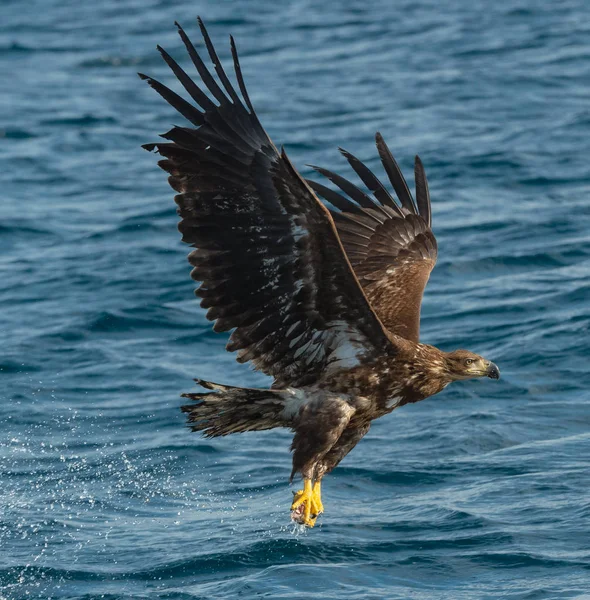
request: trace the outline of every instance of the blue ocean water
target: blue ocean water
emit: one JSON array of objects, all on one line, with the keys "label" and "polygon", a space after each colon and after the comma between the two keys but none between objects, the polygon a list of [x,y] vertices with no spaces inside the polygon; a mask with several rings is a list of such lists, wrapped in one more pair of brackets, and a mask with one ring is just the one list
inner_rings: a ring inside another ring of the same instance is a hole
[{"label": "blue ocean water", "polygon": [[[590,376],[588,365],[590,350],[590,9],[584,0],[545,3],[501,0],[493,3],[412,1],[242,2],[3,0],[0,12],[0,598],[105,599],[295,598],[356,599],[520,599],[590,598]],[[195,300],[170,188],[154,157],[139,148],[182,119],[134,74],[142,70],[171,85],[173,79],[154,47],[160,43],[188,66],[173,24],[178,19],[197,42],[196,14],[203,16],[222,58],[229,58],[228,35],[236,37],[250,94],[265,127],[306,176],[309,163],[348,173],[336,147],[343,146],[378,169],[373,133],[380,129],[409,177],[416,152],[423,158],[430,179],[439,258],[424,299],[422,338],[447,350],[464,346],[492,358],[501,367],[503,379],[456,383],[436,397],[401,409],[381,420],[324,484],[325,513],[315,529],[302,534],[289,523],[289,432],[276,430],[207,441],[185,429],[179,393],[192,390],[195,375],[238,385],[266,386],[268,379],[238,364],[224,350],[225,336],[214,334]]]}]

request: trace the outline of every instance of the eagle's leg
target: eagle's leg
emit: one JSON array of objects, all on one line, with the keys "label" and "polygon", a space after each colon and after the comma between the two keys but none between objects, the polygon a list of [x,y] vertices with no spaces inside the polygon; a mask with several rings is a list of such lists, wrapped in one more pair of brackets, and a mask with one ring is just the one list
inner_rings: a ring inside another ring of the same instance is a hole
[{"label": "eagle's leg", "polygon": [[369,430],[370,423],[366,423],[362,425],[350,427],[345,429],[339,439],[314,467],[313,477],[312,498],[313,506],[317,514],[321,514],[324,510],[321,498],[321,484],[322,478],[336,467],[339,463],[356,445]]},{"label": "eagle's leg", "polygon": [[296,493],[291,508],[291,519],[309,527],[314,527],[317,516],[323,511],[320,492],[321,488],[320,481],[323,473],[317,474],[317,467],[324,457],[336,443],[347,426],[355,410],[348,400],[328,393],[316,392],[317,396],[301,408],[294,426],[295,434],[291,448],[293,452],[293,466],[291,480],[298,471],[303,476],[304,488]]},{"label": "eagle's leg", "polygon": [[320,514],[324,512],[324,509],[321,498],[321,478],[314,480],[312,491],[312,502],[314,503],[316,510],[316,514]]}]

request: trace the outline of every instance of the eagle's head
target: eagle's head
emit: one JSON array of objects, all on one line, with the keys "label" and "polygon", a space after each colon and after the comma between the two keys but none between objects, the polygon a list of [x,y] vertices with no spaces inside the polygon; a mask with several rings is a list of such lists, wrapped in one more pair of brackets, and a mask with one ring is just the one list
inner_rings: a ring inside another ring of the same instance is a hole
[{"label": "eagle's head", "polygon": [[496,364],[476,354],[466,350],[456,350],[445,354],[445,365],[447,373],[452,380],[458,380],[482,377],[488,377],[494,379],[499,379],[500,372]]}]

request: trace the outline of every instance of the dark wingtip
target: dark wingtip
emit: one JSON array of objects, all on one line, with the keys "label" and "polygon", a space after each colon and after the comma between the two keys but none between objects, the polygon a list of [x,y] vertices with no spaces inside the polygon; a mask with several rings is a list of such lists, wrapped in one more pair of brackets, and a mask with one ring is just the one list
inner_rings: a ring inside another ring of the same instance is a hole
[{"label": "dark wingtip", "polygon": [[377,147],[381,154],[381,151],[388,152],[390,153],[390,150],[381,133],[376,131],[375,136],[375,142]]},{"label": "dark wingtip", "polygon": [[157,149],[157,144],[155,143],[147,143],[149,144],[145,144],[141,145],[141,149],[142,148],[149,152],[152,152]]},{"label": "dark wingtip", "polygon": [[244,80],[239,60],[239,58],[235,41],[232,35],[230,35],[230,45],[234,68],[239,87],[245,102],[252,115],[257,119],[254,108],[250,99]]},{"label": "dark wingtip", "polygon": [[425,220],[429,228],[432,224],[431,203],[428,182],[423,164],[419,156],[416,154],[414,161],[414,169],[416,192],[416,200],[419,213]]},{"label": "dark wingtip", "polygon": [[137,75],[138,75],[140,79],[145,80],[149,80],[150,78],[150,77],[142,73],[138,72]]},{"label": "dark wingtip", "polygon": [[211,382],[199,378],[195,378],[194,380],[197,384],[198,385],[202,387],[210,390],[214,390],[215,389],[212,384]]},{"label": "dark wingtip", "polygon": [[332,175],[332,173],[323,168],[316,165],[308,164],[304,165],[312,169],[321,175],[330,179],[330,175]]},{"label": "dark wingtip", "polygon": [[375,136],[376,144],[383,166],[402,206],[406,210],[410,213],[417,214],[417,209],[406,181],[401,170],[394,157],[390,149],[384,140],[380,132],[376,132]]}]

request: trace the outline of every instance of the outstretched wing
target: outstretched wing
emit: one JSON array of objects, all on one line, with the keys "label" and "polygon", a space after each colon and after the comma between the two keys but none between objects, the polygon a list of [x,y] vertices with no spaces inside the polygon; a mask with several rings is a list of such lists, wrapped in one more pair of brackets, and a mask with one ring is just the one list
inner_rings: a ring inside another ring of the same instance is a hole
[{"label": "outstretched wing", "polygon": [[387,189],[363,163],[345,150],[340,150],[366,187],[373,193],[371,197],[349,181],[334,173],[318,167],[313,168],[329,179],[348,197],[316,182],[308,181],[313,190],[337,209],[331,212],[348,257],[371,305],[383,324],[390,332],[415,342],[419,342],[420,311],[423,292],[437,259],[437,243],[431,229],[431,207],[427,180],[422,163],[417,155],[415,161],[416,201],[415,202],[400,169],[380,134],[376,133],[376,142],[382,163],[400,202],[395,201]]},{"label": "outstretched wing", "polygon": [[179,193],[175,198],[181,220],[179,227],[184,241],[198,248],[189,254],[193,279],[203,282],[196,292],[216,331],[233,330],[227,348],[238,353],[238,362],[251,361],[256,368],[274,377],[276,386],[308,384],[337,368],[358,365],[380,353],[395,353],[396,348],[369,305],[345,255],[329,213],[292,166],[284,151],[278,151],[260,124],[246,91],[233,39],[230,44],[242,102],[223,69],[206,30],[199,19],[201,31],[220,83],[219,85],[180,26],[179,33],[204,85],[211,94],[210,98],[163,49],[157,48],[198,108],[152,78],[139,74],[166,100],[195,126],[174,128],[162,136],[170,142],[144,145],[166,157],[158,164],[170,173],[169,184]]}]

